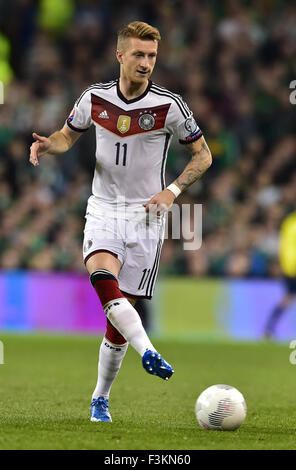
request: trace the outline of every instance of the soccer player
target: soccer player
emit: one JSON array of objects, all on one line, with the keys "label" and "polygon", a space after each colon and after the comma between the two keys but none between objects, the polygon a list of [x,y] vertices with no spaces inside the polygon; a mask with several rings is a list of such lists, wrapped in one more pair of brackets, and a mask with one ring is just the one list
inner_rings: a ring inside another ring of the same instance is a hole
[{"label": "soccer player", "polygon": [[[164,209],[169,209],[178,195],[201,177],[211,164],[211,154],[200,129],[187,105],[181,97],[154,83],[150,79],[155,65],[160,35],[157,29],[143,22],[132,22],[119,32],[116,56],[120,66],[120,78],[109,82],[93,84],[83,92],[76,102],[63,128],[47,138],[33,133],[35,141],[31,147],[30,162],[35,166],[39,165],[38,158],[45,154],[59,154],[68,151],[83,132],[95,124],[97,145],[96,152],[96,164],[91,195],[87,203],[83,248],[84,261],[90,276],[90,280],[103,306],[107,319],[106,332],[100,347],[97,384],[92,396],[91,409],[91,421],[111,421],[109,410],[109,396],[111,387],[130,343],[142,358],[142,365],[147,372],[167,380],[174,372],[172,366],[164,360],[149,339],[134,305],[138,298],[152,299],[164,235]],[[181,143],[186,145],[192,156],[191,160],[177,179],[166,188],[164,177],[168,148],[174,133]]]},{"label": "soccer player", "polygon": [[294,211],[287,216],[282,223],[280,228],[279,249],[279,261],[284,279],[285,292],[279,303],[274,307],[269,317],[265,327],[264,335],[267,339],[272,337],[274,335],[276,327],[282,316],[288,309],[295,299],[296,293],[296,212]]}]

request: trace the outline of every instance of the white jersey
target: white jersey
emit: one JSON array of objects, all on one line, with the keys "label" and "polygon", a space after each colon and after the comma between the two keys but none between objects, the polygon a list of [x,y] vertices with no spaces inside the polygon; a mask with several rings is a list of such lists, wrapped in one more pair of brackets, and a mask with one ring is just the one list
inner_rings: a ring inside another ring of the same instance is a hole
[{"label": "white jersey", "polygon": [[110,82],[95,84],[86,89],[76,102],[66,122],[71,129],[77,132],[87,131],[91,125],[95,125],[96,131],[96,164],[92,187],[92,195],[89,199],[87,211],[93,213],[102,205],[113,205],[121,196],[127,205],[140,206],[165,188],[165,168],[169,145],[174,134],[178,137],[180,143],[185,144],[193,142],[200,138],[202,133],[187,105],[180,96],[150,81],[144,93],[135,99],[127,100],[122,94],[119,88],[119,79]]}]

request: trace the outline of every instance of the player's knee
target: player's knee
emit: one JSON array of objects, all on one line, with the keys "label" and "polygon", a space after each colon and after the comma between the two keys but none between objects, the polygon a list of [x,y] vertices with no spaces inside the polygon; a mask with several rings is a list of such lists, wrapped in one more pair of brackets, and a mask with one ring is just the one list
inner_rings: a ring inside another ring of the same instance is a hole
[{"label": "player's knee", "polygon": [[101,269],[93,272],[90,276],[90,280],[99,297],[101,302],[103,306],[107,303],[115,299],[125,297],[120,290],[116,276],[107,270]]}]

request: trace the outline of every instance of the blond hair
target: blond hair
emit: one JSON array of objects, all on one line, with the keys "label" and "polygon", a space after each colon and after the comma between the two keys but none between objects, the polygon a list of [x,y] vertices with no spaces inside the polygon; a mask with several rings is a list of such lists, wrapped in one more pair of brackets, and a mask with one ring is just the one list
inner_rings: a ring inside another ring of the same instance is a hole
[{"label": "blond hair", "polygon": [[159,43],[161,39],[161,37],[158,29],[144,22],[136,21],[130,23],[118,32],[118,36],[117,49],[122,50],[123,49],[127,39],[132,38],[137,38],[143,40],[153,40]]}]

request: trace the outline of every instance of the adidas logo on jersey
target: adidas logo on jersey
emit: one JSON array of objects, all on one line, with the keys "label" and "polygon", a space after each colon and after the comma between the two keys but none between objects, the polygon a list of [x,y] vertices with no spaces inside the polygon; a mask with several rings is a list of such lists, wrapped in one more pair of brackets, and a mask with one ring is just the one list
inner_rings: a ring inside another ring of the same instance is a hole
[{"label": "adidas logo on jersey", "polygon": [[106,110],[102,111],[98,116],[100,118],[105,119],[109,119],[109,118],[108,114]]}]

